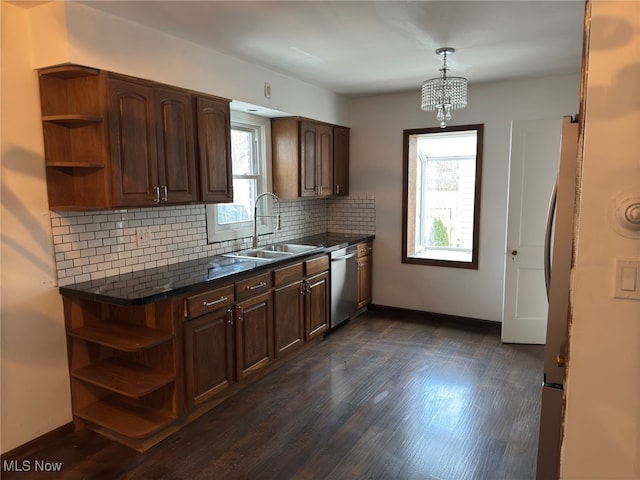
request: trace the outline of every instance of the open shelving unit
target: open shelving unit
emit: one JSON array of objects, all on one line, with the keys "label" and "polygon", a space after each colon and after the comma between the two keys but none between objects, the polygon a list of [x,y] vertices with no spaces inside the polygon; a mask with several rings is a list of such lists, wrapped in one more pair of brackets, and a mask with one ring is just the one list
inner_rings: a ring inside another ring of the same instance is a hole
[{"label": "open shelving unit", "polygon": [[45,160],[50,210],[61,210],[97,209],[110,207],[109,191],[110,171],[107,165],[108,132],[106,122],[105,93],[106,83],[105,76],[100,70],[73,65],[63,65],[39,70],[42,120],[45,152]]},{"label": "open shelving unit", "polygon": [[180,316],[173,301],[167,300],[147,305],[125,306],[100,303],[81,298],[64,296],[73,414],[77,427],[87,427],[140,451],[144,450],[172,433],[171,426],[177,423],[183,405],[179,374],[180,364],[175,319]]}]

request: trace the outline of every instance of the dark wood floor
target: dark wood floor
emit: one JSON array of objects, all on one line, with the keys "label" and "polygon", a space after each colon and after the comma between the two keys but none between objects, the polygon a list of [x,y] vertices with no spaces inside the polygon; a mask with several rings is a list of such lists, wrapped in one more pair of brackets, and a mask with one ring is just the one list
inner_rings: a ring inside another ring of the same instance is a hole
[{"label": "dark wood floor", "polygon": [[147,452],[138,453],[86,431],[72,434],[29,457],[28,461],[62,462],[61,474],[3,473],[1,478],[122,479],[350,479],[372,479],[527,480],[535,477],[543,346],[501,345],[499,333],[414,314],[370,311],[342,327],[286,365],[267,376]]}]

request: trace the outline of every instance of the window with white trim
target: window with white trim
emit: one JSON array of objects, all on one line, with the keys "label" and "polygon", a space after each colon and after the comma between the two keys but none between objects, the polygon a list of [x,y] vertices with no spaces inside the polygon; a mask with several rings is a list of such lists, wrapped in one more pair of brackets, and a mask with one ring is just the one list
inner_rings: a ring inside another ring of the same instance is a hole
[{"label": "window with white trim", "polygon": [[[253,235],[253,206],[258,195],[263,192],[270,190],[270,150],[270,119],[231,110],[231,145],[233,188],[233,203],[209,204],[206,208],[208,242],[210,243],[246,237]],[[259,217],[258,228],[258,234],[273,232],[273,226],[269,223],[262,222]],[[265,208],[269,202],[261,202],[261,208]],[[261,212],[262,216],[268,212]]]}]

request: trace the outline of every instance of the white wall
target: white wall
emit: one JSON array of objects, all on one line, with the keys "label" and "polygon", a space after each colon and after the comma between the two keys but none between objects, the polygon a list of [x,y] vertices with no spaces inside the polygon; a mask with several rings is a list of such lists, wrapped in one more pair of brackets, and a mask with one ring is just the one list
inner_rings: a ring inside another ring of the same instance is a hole
[{"label": "white wall", "polygon": [[[34,40],[34,69],[65,62],[70,62],[148,79],[240,101],[279,111],[346,126],[350,125],[349,104],[346,98],[318,87],[220,53],[132,22],[74,2],[52,2],[32,9]],[[264,98],[264,82],[271,83],[271,99]]]},{"label": "white wall", "polygon": [[469,85],[469,103],[467,109],[455,111],[451,125],[485,123],[479,251],[479,270],[470,270],[405,264],[401,264],[402,214],[402,133],[404,129],[438,126],[433,113],[421,111],[419,104],[420,100],[419,85],[414,93],[368,97],[354,100],[352,113],[350,191],[355,194],[373,194],[376,200],[376,235],[373,274],[373,303],[495,321],[501,321],[506,229],[510,132],[511,120],[558,118],[578,113],[580,76],[573,75],[474,85]]},{"label": "white wall", "polygon": [[2,33],[1,154],[0,161],[1,189],[1,239],[0,250],[1,272],[1,391],[0,408],[2,453],[71,421],[71,414],[62,303],[57,287],[44,170],[42,133],[37,78],[31,67],[28,15],[24,9],[3,2],[1,6]]},{"label": "white wall", "polygon": [[640,2],[620,2],[594,1],[592,7],[592,17],[587,85],[582,186],[582,194],[579,204],[579,224],[572,299],[573,315],[570,337],[566,401],[565,436],[561,461],[561,479],[640,479],[640,300],[613,299],[614,266],[616,257],[634,257],[640,261],[640,237],[632,238],[619,235],[611,224],[611,200],[619,194],[640,194]]}]

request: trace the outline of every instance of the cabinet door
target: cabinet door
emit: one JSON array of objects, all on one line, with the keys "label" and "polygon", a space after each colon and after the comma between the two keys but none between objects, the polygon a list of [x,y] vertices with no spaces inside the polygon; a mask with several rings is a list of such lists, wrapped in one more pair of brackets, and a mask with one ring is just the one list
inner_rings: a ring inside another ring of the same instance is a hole
[{"label": "cabinet door", "polygon": [[324,272],[316,275],[305,280],[306,288],[305,296],[306,338],[309,339],[321,334],[329,328],[329,276],[328,272]]},{"label": "cabinet door", "polygon": [[186,321],[184,329],[185,343],[185,354],[186,394],[188,406],[193,407],[220,393],[230,387],[233,381],[233,310],[229,308],[219,310],[193,320]]},{"label": "cabinet door", "polygon": [[176,89],[162,88],[156,88],[155,93],[156,100],[158,173],[161,192],[161,199],[163,203],[183,203],[194,202],[198,200],[197,190],[194,123],[193,108],[193,99],[190,94]]},{"label": "cabinet door", "polygon": [[358,279],[358,308],[361,308],[367,305],[371,302],[371,284],[372,278],[371,273],[372,255],[368,255],[357,259]]},{"label": "cabinet door", "polygon": [[275,350],[276,358],[292,350],[301,345],[304,339],[304,319],[303,298],[304,291],[302,281],[298,281],[292,284],[276,289],[274,293],[274,316],[275,338]]},{"label": "cabinet door", "polygon": [[236,319],[236,357],[237,379],[241,380],[251,373],[272,363],[274,356],[274,346],[273,323],[272,296],[269,292],[248,299],[237,304],[235,309]]},{"label": "cabinet door", "polygon": [[350,129],[343,127],[334,127],[333,137],[334,147],[333,163],[334,167],[333,176],[334,174],[333,191],[333,195],[345,196],[349,196],[349,147]]},{"label": "cabinet door", "polygon": [[317,130],[317,152],[316,156],[318,175],[318,195],[327,196],[331,196],[333,192],[333,127],[326,125],[318,125]]},{"label": "cabinet door", "polygon": [[134,206],[153,205],[157,198],[156,189],[159,185],[158,181],[154,103],[154,91],[152,87],[141,83],[136,83],[117,78],[110,78],[108,82],[109,94],[110,139],[112,161],[113,191],[113,198],[115,206]]},{"label": "cabinet door", "polygon": [[202,96],[198,96],[196,100],[198,140],[200,182],[200,194],[202,202],[221,203],[233,201],[233,192],[230,135],[230,117],[229,102]]},{"label": "cabinet door", "polygon": [[317,164],[318,144],[318,138],[317,125],[310,122],[300,122],[300,196],[316,196],[318,192],[319,181]]}]

